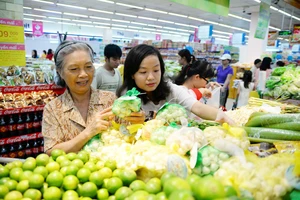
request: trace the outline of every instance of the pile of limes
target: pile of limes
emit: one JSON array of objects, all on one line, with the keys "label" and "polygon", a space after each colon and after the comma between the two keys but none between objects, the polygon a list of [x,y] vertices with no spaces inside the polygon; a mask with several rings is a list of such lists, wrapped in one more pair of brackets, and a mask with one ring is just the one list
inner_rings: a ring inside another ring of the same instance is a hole
[{"label": "pile of limes", "polygon": [[235,195],[235,191],[231,188],[227,189],[218,181],[211,177],[201,178],[196,175],[191,175],[185,180],[168,173],[159,178],[152,178],[146,182],[137,179],[137,172],[126,169],[116,169],[116,162],[104,162],[91,158],[87,152],[82,151],[77,154],[73,153],[66,154],[61,150],[56,149],[51,152],[51,158],[46,154],[39,154],[36,159],[32,158],[27,158],[24,163],[17,161],[12,162],[0,167],[0,199],[9,200],[38,200],[42,199],[47,200],[55,200],[59,199],[68,200],[74,200],[79,199],[83,200],[96,199],[121,200],[125,199],[130,200],[162,200],[164,199],[175,200],[212,199]]}]

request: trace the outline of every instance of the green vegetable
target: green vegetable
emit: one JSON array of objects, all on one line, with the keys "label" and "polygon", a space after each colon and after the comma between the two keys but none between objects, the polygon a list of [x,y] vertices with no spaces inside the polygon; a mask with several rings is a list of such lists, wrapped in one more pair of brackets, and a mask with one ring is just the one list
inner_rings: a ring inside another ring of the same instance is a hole
[{"label": "green vegetable", "polygon": [[300,122],[286,122],[288,123],[284,123],[274,124],[266,126],[266,127],[271,128],[273,128],[287,130],[300,131]]},{"label": "green vegetable", "polygon": [[269,89],[273,89],[280,84],[281,79],[280,78],[280,77],[275,76],[271,76],[266,82],[266,87]]},{"label": "green vegetable", "polygon": [[286,67],[277,67],[279,68],[275,68],[272,73],[272,76],[280,76],[286,71]]},{"label": "green vegetable", "polygon": [[213,121],[204,120],[200,122],[193,120],[189,120],[189,126],[192,127],[196,127],[202,130],[203,130],[208,127],[215,126],[219,126],[221,125],[217,122]]},{"label": "green vegetable", "polygon": [[285,130],[269,128],[264,128],[248,127],[243,128],[245,129],[248,134],[249,137],[260,138],[268,139],[283,140],[293,140],[291,141],[298,140],[296,141],[300,140],[300,132],[298,131]]},{"label": "green vegetable", "polygon": [[265,126],[282,123],[291,122],[295,122],[299,121],[300,117],[300,115],[298,114],[264,114],[266,115],[261,115],[254,117],[250,117],[249,121],[247,122],[245,126],[248,127],[258,127]]},{"label": "green vegetable", "polygon": [[247,137],[247,138],[250,142],[261,143],[270,143],[279,142],[282,140],[267,139],[259,138],[251,137]]}]

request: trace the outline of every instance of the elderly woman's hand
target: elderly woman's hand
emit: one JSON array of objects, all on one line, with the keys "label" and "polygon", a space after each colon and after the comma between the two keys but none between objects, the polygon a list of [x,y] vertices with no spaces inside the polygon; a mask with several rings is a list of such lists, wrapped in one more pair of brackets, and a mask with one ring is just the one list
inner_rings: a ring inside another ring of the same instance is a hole
[{"label": "elderly woman's hand", "polygon": [[114,115],[111,110],[113,108],[111,107],[105,109],[99,113],[98,113],[94,116],[92,120],[86,128],[89,135],[87,136],[92,137],[97,134],[107,130],[110,124],[109,121],[111,121],[114,117]]},{"label": "elderly woman's hand", "polygon": [[131,123],[132,124],[143,124],[145,120],[145,113],[142,111],[138,112],[135,112],[131,113],[131,115],[130,116],[125,118],[125,120]]}]

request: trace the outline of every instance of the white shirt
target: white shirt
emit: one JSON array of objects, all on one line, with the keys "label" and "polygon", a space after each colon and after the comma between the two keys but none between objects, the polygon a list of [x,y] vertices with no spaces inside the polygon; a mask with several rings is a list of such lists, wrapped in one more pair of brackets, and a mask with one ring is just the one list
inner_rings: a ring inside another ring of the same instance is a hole
[{"label": "white shirt", "polygon": [[100,66],[96,71],[96,74],[93,80],[92,86],[93,88],[102,90],[114,92],[114,94],[119,87],[120,89],[120,87],[122,83],[120,71],[118,69],[114,69],[114,74],[113,74],[105,69],[104,66]]},{"label": "white shirt", "polygon": [[237,108],[241,108],[239,107],[244,106],[248,104],[248,100],[250,95],[250,93],[253,89],[254,87],[254,83],[249,83],[248,88],[245,88],[244,86],[244,82],[242,81],[240,81],[239,86],[240,87],[240,91],[237,104]]}]

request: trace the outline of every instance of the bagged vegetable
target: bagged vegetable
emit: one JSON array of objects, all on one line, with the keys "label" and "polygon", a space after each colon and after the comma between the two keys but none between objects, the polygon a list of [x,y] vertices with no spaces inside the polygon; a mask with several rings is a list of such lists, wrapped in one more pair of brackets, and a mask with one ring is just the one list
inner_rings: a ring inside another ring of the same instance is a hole
[{"label": "bagged vegetable", "polygon": [[99,148],[103,146],[103,144],[100,138],[100,135],[98,134],[93,137],[84,145],[83,150],[85,150],[89,152],[97,152]]},{"label": "bagged vegetable", "polygon": [[149,120],[151,121],[146,122],[142,129],[142,139],[146,140],[150,140],[152,133],[157,129],[164,126],[164,122],[160,121],[162,120],[152,119],[154,120]]},{"label": "bagged vegetable", "polygon": [[286,71],[286,67],[278,67],[273,70],[271,75],[274,76],[280,76]]},{"label": "bagged vegetable", "polygon": [[180,123],[182,117],[183,118],[187,118],[188,116],[186,111],[185,108],[178,104],[171,104],[167,103],[158,111],[155,119],[163,121],[165,123],[169,124],[173,122],[178,123]]},{"label": "bagged vegetable", "polygon": [[112,108],[112,112],[118,117],[123,119],[124,118],[128,116],[133,112],[139,112],[141,107],[141,99],[137,97],[140,93],[140,92],[135,89],[137,88],[133,88],[130,90],[128,90],[124,96],[122,96],[116,100],[115,100]]},{"label": "bagged vegetable", "polygon": [[157,144],[164,145],[165,145],[166,141],[166,140],[168,137],[170,135],[177,130],[178,130],[178,127],[174,126],[164,126],[154,131],[151,135],[150,141]]}]

